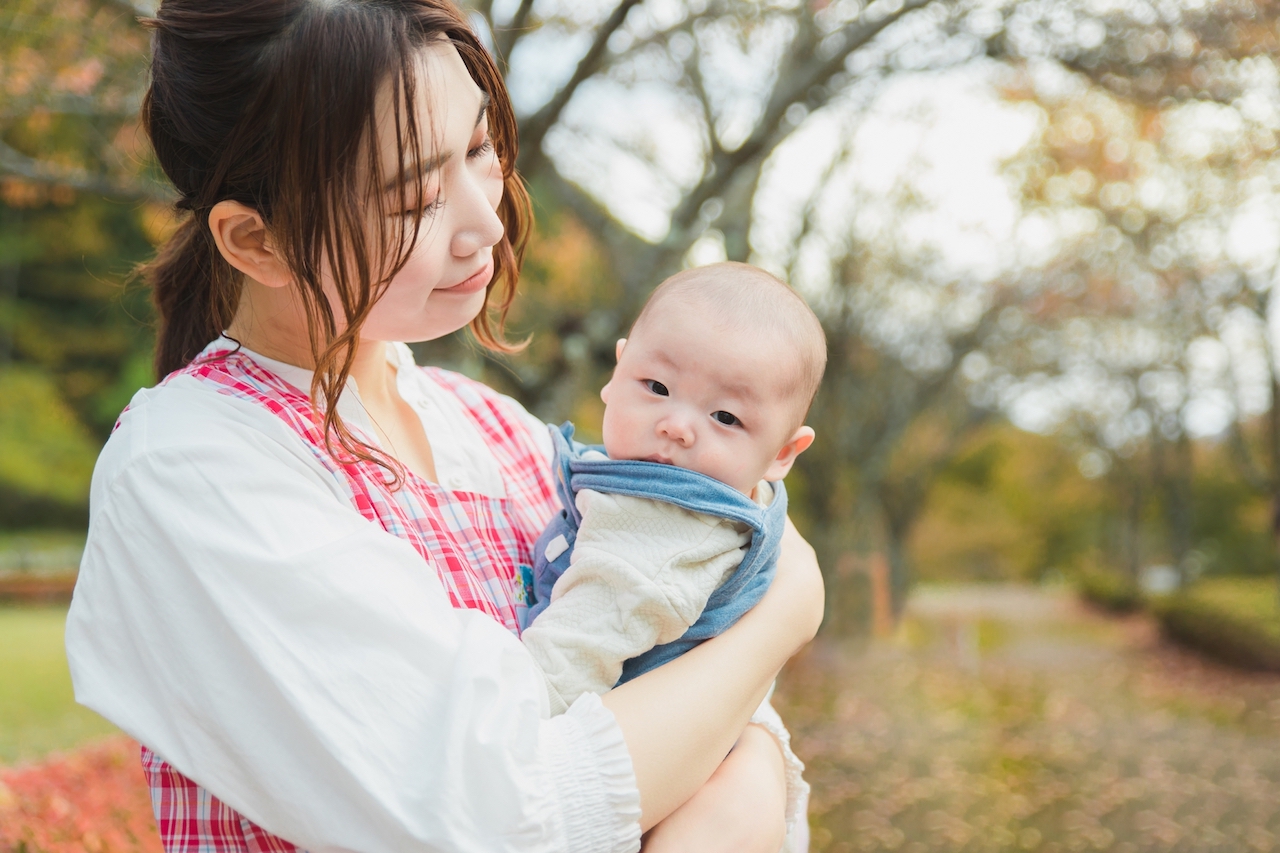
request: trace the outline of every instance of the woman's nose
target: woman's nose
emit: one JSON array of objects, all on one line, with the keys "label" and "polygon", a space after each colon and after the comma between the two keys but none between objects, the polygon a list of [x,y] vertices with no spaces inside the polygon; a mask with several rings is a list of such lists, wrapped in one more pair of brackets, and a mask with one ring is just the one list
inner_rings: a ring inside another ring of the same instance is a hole
[{"label": "woman's nose", "polygon": [[451,241],[451,252],[457,258],[468,258],[480,251],[496,244],[502,237],[505,229],[496,212],[497,203],[501,200],[501,190],[492,201],[489,196],[496,194],[484,185],[493,179],[487,181],[462,181],[457,202],[461,208],[459,226]]}]

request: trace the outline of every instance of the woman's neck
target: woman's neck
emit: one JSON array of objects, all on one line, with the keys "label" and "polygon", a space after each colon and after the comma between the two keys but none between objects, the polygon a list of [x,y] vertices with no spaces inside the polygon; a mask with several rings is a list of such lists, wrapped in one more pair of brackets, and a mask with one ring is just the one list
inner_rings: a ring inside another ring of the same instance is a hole
[{"label": "woman's neck", "polygon": [[[387,342],[363,339],[358,344],[349,375],[359,390],[359,400],[370,420],[382,448],[410,470],[429,481],[436,481],[433,451],[418,414],[400,397],[396,384],[396,371],[387,361]],[[270,288],[250,279],[245,284],[237,311],[226,333],[248,349],[268,358],[312,370],[315,364],[307,332],[306,316],[292,288]]]},{"label": "woman's neck", "polygon": [[[268,358],[310,370],[316,369],[308,334],[305,312],[293,288],[272,288],[253,281],[246,281],[236,313],[226,331],[227,335],[248,349]],[[380,409],[394,402],[394,371],[388,369],[386,341],[360,340],[349,376],[354,380],[365,407]]]}]

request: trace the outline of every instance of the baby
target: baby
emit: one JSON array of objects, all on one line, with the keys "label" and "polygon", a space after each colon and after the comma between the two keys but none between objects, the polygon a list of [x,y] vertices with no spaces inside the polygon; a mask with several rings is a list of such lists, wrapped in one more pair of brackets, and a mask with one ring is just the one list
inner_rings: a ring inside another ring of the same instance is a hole
[{"label": "baby", "polygon": [[545,672],[553,713],[563,712],[583,691],[601,693],[725,630],[762,597],[773,575],[786,512],[786,495],[781,481],[815,436],[804,420],[826,365],[825,339],[818,320],[800,297],[772,275],[746,264],[722,263],[680,272],[658,286],[626,338],[617,343],[617,367],[602,391],[604,455],[571,441],[572,426],[551,432],[558,448],[557,475],[564,509],[537,544],[529,622],[522,638]]}]

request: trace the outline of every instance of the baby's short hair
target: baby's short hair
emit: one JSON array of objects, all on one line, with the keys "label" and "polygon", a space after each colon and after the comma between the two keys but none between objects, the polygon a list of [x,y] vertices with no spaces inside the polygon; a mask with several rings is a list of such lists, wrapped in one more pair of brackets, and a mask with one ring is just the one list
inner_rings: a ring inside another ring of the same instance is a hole
[{"label": "baby's short hair", "polygon": [[802,424],[821,382],[827,359],[825,334],[817,317],[803,299],[782,280],[759,267],[737,262],[722,262],[680,271],[664,280],[653,292],[632,327],[631,335],[641,328],[656,306],[672,299],[697,300],[708,312],[708,319],[742,329],[748,333],[759,331],[774,333],[786,344],[786,351],[794,353],[796,362],[795,381],[788,385],[797,404],[798,416],[796,426]]}]

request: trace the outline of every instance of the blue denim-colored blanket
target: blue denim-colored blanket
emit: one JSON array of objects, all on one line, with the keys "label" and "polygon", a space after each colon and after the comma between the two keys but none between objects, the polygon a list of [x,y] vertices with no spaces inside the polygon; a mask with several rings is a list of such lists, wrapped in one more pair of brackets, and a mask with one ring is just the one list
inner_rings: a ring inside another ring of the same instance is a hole
[{"label": "blue denim-colored blanket", "polygon": [[[573,439],[574,426],[567,422],[560,427],[549,426],[556,452],[554,473],[562,508],[536,543],[527,624],[532,623],[547,606],[556,580],[567,570],[581,517],[575,503],[575,494],[582,489],[659,500],[696,512],[742,522],[752,530],[751,544],[736,570],[710,597],[700,617],[678,640],[658,646],[624,663],[620,684],[671,660],[700,643],[725,631],[762,598],[774,575],[787,513],[787,495],[782,482],[771,483],[775,493],[771,504],[765,509],[737,490],[705,475],[666,464],[640,461],[582,458],[587,450],[603,451],[602,447],[585,445]],[[564,536],[569,548],[549,562],[546,558],[547,545],[560,536]]]}]

